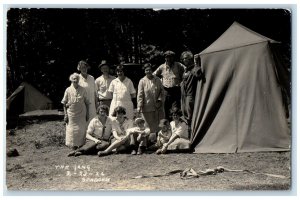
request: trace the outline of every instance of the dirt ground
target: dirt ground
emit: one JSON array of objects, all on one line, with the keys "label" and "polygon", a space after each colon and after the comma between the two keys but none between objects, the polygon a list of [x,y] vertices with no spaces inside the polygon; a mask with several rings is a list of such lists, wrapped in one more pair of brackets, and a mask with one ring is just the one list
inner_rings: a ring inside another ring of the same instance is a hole
[{"label": "dirt ground", "polygon": [[[12,131],[7,131],[7,136],[6,149],[16,148],[20,156],[6,158],[6,186],[9,191],[30,191],[34,190],[73,191],[126,190],[185,191],[223,191],[282,190],[286,191],[291,189],[291,156],[290,152],[269,152],[249,153],[227,154],[169,154],[163,155],[147,154],[134,156],[126,154],[116,154],[100,158],[96,155],[75,157],[66,157],[71,150],[64,146],[64,139],[65,127],[62,121],[34,121],[20,128]],[[151,177],[153,175],[164,174],[173,170],[183,170],[187,168],[192,168],[197,172],[220,166],[231,169],[249,170],[255,172],[256,174],[248,172],[225,172],[212,175],[200,176],[197,178],[181,179],[179,173],[167,176],[157,177]],[[266,173],[285,176],[280,178],[257,173]],[[142,178],[134,178],[142,175],[150,177]]]}]

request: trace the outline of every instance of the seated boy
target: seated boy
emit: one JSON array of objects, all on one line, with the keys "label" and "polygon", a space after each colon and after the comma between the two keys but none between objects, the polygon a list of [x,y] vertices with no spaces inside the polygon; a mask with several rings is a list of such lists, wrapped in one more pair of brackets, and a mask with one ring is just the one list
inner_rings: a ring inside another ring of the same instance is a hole
[{"label": "seated boy", "polygon": [[[145,126],[145,120],[141,118],[136,118],[135,121],[136,127],[134,127],[130,129],[127,130],[127,134],[129,135],[130,139],[130,143],[132,150],[131,154],[133,155],[138,154],[138,155],[143,154],[147,146],[147,143],[148,137],[150,133],[150,129],[146,127]],[[137,153],[136,151],[137,148]]]}]

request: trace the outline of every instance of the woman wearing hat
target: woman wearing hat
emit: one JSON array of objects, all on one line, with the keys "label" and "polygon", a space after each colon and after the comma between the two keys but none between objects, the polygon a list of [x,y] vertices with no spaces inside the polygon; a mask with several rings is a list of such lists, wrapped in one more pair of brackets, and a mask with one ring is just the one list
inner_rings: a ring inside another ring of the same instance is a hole
[{"label": "woman wearing hat", "polygon": [[66,145],[75,149],[85,144],[85,138],[86,134],[85,134],[87,123],[89,116],[88,112],[90,103],[87,97],[87,93],[85,89],[79,85],[79,74],[74,73],[68,78],[71,82],[71,86],[66,89],[64,96],[61,102],[64,106],[64,111],[65,115],[64,120],[66,123]]},{"label": "woman wearing hat", "polygon": [[126,117],[132,120],[134,115],[134,109],[133,105],[132,98],[135,98],[136,94],[136,91],[131,80],[127,77],[124,74],[124,68],[122,65],[118,65],[120,66],[117,66],[116,71],[118,77],[113,80],[110,85],[108,90],[112,95],[112,101],[110,107],[110,116],[112,115],[114,110],[117,106],[121,106],[125,108],[126,110]]},{"label": "woman wearing hat", "polygon": [[97,95],[98,100],[100,104],[100,105],[104,104],[110,107],[110,106],[112,99],[111,93],[108,92],[108,89],[113,79],[114,81],[115,77],[110,75],[109,72],[110,69],[108,64],[106,60],[103,60],[99,66],[99,68],[102,73],[102,75],[95,80],[95,84]]},{"label": "woman wearing hat", "polygon": [[142,78],[139,82],[138,86],[137,103],[137,111],[140,112],[148,125],[152,134],[158,132],[158,125],[160,121],[160,120],[164,118],[163,99],[164,91],[163,86],[160,79],[157,76],[153,75],[152,67],[150,63],[148,63],[143,66],[146,76]]},{"label": "woman wearing hat", "polygon": [[90,103],[89,108],[89,120],[88,122],[96,116],[96,107],[97,101],[96,97],[95,82],[94,77],[88,74],[87,72],[90,67],[85,61],[81,61],[78,63],[77,70],[80,71],[79,80],[79,85],[84,88],[86,89],[88,98]]}]

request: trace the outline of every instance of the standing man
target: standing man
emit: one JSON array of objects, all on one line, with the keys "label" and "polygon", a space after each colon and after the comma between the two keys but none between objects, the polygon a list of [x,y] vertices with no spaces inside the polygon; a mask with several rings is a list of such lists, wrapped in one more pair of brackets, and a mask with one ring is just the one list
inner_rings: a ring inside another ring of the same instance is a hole
[{"label": "standing man", "polygon": [[95,84],[96,88],[97,96],[99,103],[101,106],[103,104],[108,106],[109,108],[112,100],[112,96],[108,91],[110,84],[115,77],[110,75],[109,72],[110,70],[109,65],[106,60],[102,60],[98,68],[99,68],[102,73],[102,75],[95,80]]},{"label": "standing man", "polygon": [[165,59],[165,63],[161,65],[155,70],[154,75],[155,75],[162,78],[162,82],[165,92],[166,97],[164,106],[166,118],[170,119],[169,113],[171,108],[173,104],[176,104],[178,108],[179,106],[180,108],[180,100],[181,96],[180,83],[182,82],[182,78],[184,71],[184,65],[178,62],[175,62],[174,59],[175,53],[172,51],[166,51],[164,54]]},{"label": "standing man", "polygon": [[199,55],[195,55],[195,59],[193,55],[190,51],[186,51],[181,54],[181,58],[182,62],[185,66],[186,67],[183,75],[183,80],[181,86],[181,109],[183,113],[183,116],[187,123],[189,128],[189,133],[190,135],[190,131],[192,118],[194,106],[194,100],[196,95],[197,83],[199,79],[200,81],[203,77],[203,74],[200,65],[200,59]]}]

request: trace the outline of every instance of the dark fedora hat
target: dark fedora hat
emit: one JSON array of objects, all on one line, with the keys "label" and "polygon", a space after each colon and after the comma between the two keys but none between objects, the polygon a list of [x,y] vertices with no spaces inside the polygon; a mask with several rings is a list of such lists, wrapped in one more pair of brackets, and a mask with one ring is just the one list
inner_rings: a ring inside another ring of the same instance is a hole
[{"label": "dark fedora hat", "polygon": [[150,63],[145,63],[142,68],[144,70],[148,68],[150,68],[152,71],[153,67]]},{"label": "dark fedora hat", "polygon": [[101,67],[105,65],[108,66],[109,66],[109,62],[108,64],[107,60],[102,60],[98,67],[100,70],[101,68]]},{"label": "dark fedora hat", "polygon": [[167,57],[175,56],[175,53],[173,51],[167,50],[169,51],[164,52],[164,56]]}]

